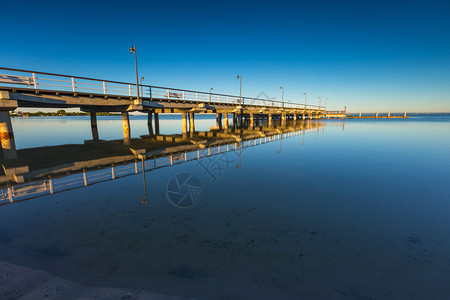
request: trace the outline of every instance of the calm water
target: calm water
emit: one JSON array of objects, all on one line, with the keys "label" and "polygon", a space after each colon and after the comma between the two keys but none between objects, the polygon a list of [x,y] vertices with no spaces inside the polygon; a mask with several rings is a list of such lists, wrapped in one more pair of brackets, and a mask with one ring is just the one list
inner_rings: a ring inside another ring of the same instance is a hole
[{"label": "calm water", "polygon": [[[204,299],[450,299],[450,117],[436,117],[416,117],[404,120],[353,120],[324,122],[324,127],[304,134],[249,148],[241,152],[241,164],[237,151],[216,156],[212,162],[207,158],[146,172],[148,205],[140,204],[144,189],[142,173],[78,189],[0,207],[0,260],[40,270],[87,286],[138,288],[170,295]],[[41,118],[13,119],[17,148],[80,143],[90,138],[89,118],[75,118]],[[200,200],[194,207],[180,209],[168,202],[167,191],[173,176],[182,173],[194,174],[203,189]],[[122,134],[120,117],[100,117],[98,126],[101,139],[120,139]],[[132,137],[147,134],[146,121],[144,117],[133,117],[131,121]],[[161,133],[178,133],[182,130],[180,120],[168,119],[161,122]],[[214,119],[196,119],[196,130],[205,130],[214,125]]]}]

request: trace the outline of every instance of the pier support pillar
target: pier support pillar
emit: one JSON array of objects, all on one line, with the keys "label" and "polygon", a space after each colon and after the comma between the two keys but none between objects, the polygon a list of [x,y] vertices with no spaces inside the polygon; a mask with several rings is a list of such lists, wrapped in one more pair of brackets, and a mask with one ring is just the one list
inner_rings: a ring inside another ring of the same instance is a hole
[{"label": "pier support pillar", "polygon": [[376,112],[376,114],[375,118],[378,119],[378,112]]},{"label": "pier support pillar", "polygon": [[359,117],[361,120],[361,112],[359,112]]},{"label": "pier support pillar", "polygon": [[269,113],[268,116],[268,127],[271,128],[272,126],[273,121],[272,120],[272,114]]},{"label": "pier support pillar", "polygon": [[389,111],[387,117],[389,120],[390,116],[390,112]]},{"label": "pier support pillar", "polygon": [[216,123],[220,131],[222,128],[222,113],[217,113],[216,118]]},{"label": "pier support pillar", "polygon": [[183,112],[182,115],[182,137],[183,139],[187,139],[187,113]]},{"label": "pier support pillar", "polygon": [[99,139],[98,129],[97,124],[97,119],[96,112],[90,112],[90,117],[91,127],[92,137],[93,141],[98,141]]},{"label": "pier support pillar", "polygon": [[252,114],[249,114],[250,124],[249,126],[252,128],[254,127],[254,114],[250,113]]},{"label": "pier support pillar", "polygon": [[122,112],[122,116],[123,134],[124,144],[126,145],[130,145],[131,143],[131,136],[130,127],[129,116],[128,112]]},{"label": "pier support pillar", "polygon": [[407,117],[407,113],[405,111],[404,114],[403,118],[406,118]]},{"label": "pier support pillar", "polygon": [[281,126],[283,127],[286,126],[286,115],[284,112],[281,116],[281,120],[282,122]]},{"label": "pier support pillar", "polygon": [[152,122],[153,117],[153,113],[154,112],[150,111],[148,113],[147,123],[148,127],[149,136],[153,136],[153,126]]},{"label": "pier support pillar", "polygon": [[308,120],[310,120],[312,116],[311,117],[311,112],[309,110],[308,115]]},{"label": "pier support pillar", "polygon": [[229,122],[228,117],[228,113],[225,113],[224,116],[224,129],[227,130],[228,130]]},{"label": "pier support pillar", "polygon": [[305,120],[306,117],[305,114],[302,114],[302,120]]},{"label": "pier support pillar", "polygon": [[5,160],[17,159],[17,155],[15,143],[13,131],[10,118],[9,111],[0,111],[0,132],[1,144],[3,151],[3,156]]},{"label": "pier support pillar", "polygon": [[195,130],[195,124],[194,113],[192,112],[190,113],[189,114],[189,124],[190,138],[194,138]]},{"label": "pier support pillar", "polygon": [[155,135],[159,135],[160,133],[159,115],[158,113],[154,113],[155,127]]}]

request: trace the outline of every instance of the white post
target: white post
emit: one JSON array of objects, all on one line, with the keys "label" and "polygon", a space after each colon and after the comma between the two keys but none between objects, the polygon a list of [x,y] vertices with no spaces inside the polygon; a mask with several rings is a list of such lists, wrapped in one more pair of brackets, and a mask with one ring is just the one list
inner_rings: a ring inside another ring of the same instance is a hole
[{"label": "white post", "polygon": [[133,96],[132,95],[131,85],[128,85],[129,91],[129,96]]},{"label": "white post", "polygon": [[135,160],[135,172],[137,175],[138,171],[138,167],[137,160]]},{"label": "white post", "polygon": [[182,100],[185,100],[185,92],[183,90],[182,95]]},{"label": "white post", "polygon": [[76,92],[76,89],[74,77],[71,77],[72,86],[73,92]]},{"label": "white post", "polygon": [[84,168],[83,170],[83,174],[84,186],[87,186],[88,184],[86,173]]},{"label": "white post", "polygon": [[103,82],[103,91],[106,96],[106,85],[104,80]]},{"label": "white post", "polygon": [[38,87],[37,83],[36,74],[34,73],[32,73],[33,82],[35,90],[36,88],[37,90],[37,85]]}]

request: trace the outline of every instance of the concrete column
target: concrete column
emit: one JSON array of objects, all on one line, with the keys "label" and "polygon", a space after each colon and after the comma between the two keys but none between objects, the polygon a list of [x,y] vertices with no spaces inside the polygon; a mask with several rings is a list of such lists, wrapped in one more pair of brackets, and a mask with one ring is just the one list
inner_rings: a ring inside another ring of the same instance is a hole
[{"label": "concrete column", "polygon": [[297,119],[297,114],[295,114],[293,115],[294,127],[296,125]]},{"label": "concrete column", "polygon": [[272,127],[273,123],[272,120],[273,122],[272,118],[272,114],[269,113],[268,116],[268,126],[269,128]]},{"label": "concrete column", "polygon": [[94,141],[98,141],[99,139],[98,129],[97,125],[97,121],[96,112],[90,112],[91,129],[92,133],[92,138]]},{"label": "concrete column", "polygon": [[191,112],[189,114],[189,122],[190,122],[189,126],[190,134],[190,138],[194,138],[195,130],[195,123],[194,114],[195,113]]},{"label": "concrete column", "polygon": [[309,110],[308,115],[308,119],[311,119],[312,115],[311,117],[311,112]]},{"label": "concrete column", "polygon": [[222,113],[217,113],[216,118],[216,123],[220,131],[222,128]]},{"label": "concrete column", "polygon": [[131,143],[131,136],[130,127],[129,116],[128,112],[122,112],[122,118],[123,132],[124,144],[126,145],[130,145]]},{"label": "concrete column", "polygon": [[224,129],[227,130],[229,125],[228,117],[228,113],[225,113],[224,116]]},{"label": "concrete column", "polygon": [[361,118],[361,112],[359,112],[359,118]]},{"label": "concrete column", "polygon": [[390,112],[388,112],[388,114],[387,118],[390,118]]},{"label": "concrete column", "polygon": [[154,113],[155,127],[155,135],[159,135],[160,133],[159,115],[158,113]]},{"label": "concrete column", "polygon": [[302,120],[305,120],[306,117],[305,114],[302,114]]},{"label": "concrete column", "polygon": [[186,139],[188,135],[187,134],[187,113],[183,112],[182,115],[182,135],[183,139]]},{"label": "concrete column", "polygon": [[284,126],[282,127],[286,126],[286,115],[284,112],[281,116],[281,120],[282,122],[281,126]]},{"label": "concrete column", "polygon": [[147,122],[149,134],[149,136],[153,136],[153,126],[152,122],[153,116],[152,117],[153,113],[152,111],[149,111],[148,114]]},{"label": "concrete column", "polygon": [[407,114],[405,111],[404,114],[403,118],[406,118]]},{"label": "concrete column", "polygon": [[3,151],[3,156],[5,160],[9,160],[17,158],[16,146],[15,145],[14,136],[10,118],[9,111],[0,111],[0,132],[1,144]]},{"label": "concrete column", "polygon": [[376,117],[375,117],[377,120],[378,116],[378,112],[376,112]]},{"label": "concrete column", "polygon": [[254,126],[254,114],[250,113],[252,114],[248,114],[250,115],[250,125],[249,126],[253,128]]}]

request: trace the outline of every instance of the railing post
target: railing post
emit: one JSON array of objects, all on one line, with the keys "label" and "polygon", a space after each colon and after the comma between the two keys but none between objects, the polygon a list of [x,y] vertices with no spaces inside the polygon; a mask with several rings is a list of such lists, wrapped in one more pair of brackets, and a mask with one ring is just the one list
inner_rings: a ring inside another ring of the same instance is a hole
[{"label": "railing post", "polygon": [[71,77],[72,86],[73,92],[76,92],[76,89],[74,77]]},{"label": "railing post", "polygon": [[198,101],[198,93],[196,93],[196,101]]},{"label": "railing post", "polygon": [[132,96],[132,91],[130,83],[128,86],[129,90],[129,96]]},{"label": "railing post", "polygon": [[106,84],[104,80],[103,82],[103,91],[106,96]]},{"label": "railing post", "polygon": [[84,186],[87,186],[88,184],[86,173],[85,169],[83,169],[83,174]]},{"label": "railing post", "polygon": [[149,89],[149,98],[152,98],[152,91],[150,86]]},{"label": "railing post", "polygon": [[171,90],[167,89],[167,99],[170,99],[170,91]]},{"label": "railing post", "polygon": [[182,94],[182,100],[185,100],[185,91],[183,91]]},{"label": "railing post", "polygon": [[34,87],[36,90],[38,88],[37,85],[38,87],[37,83],[36,74],[34,73],[32,73],[32,75]]}]

